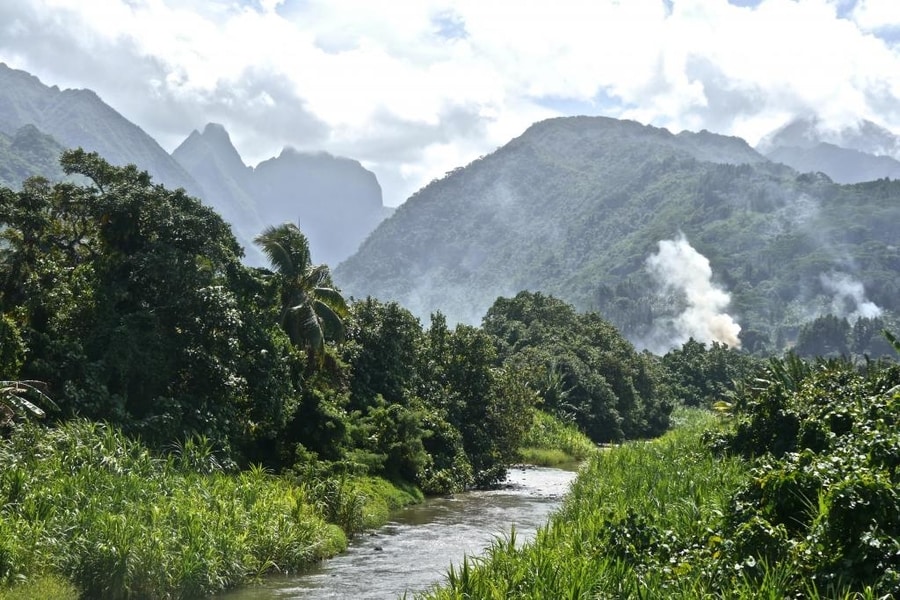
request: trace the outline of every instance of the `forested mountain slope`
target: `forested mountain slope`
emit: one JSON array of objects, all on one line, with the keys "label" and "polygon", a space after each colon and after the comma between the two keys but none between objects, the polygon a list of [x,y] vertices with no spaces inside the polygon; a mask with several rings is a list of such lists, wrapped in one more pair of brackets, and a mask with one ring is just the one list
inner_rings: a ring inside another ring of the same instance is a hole
[{"label": "forested mountain slope", "polygon": [[[404,204],[368,238],[359,251],[335,271],[336,280],[347,294],[397,300],[421,316],[440,309],[452,321],[478,322],[495,298],[524,289],[540,290],[568,300],[582,309],[597,309],[640,345],[658,346],[655,330],[681,315],[692,299],[664,284],[647,269],[647,258],[659,251],[661,240],[677,240],[680,234],[710,262],[713,282],[733,296],[726,309],[742,327],[741,339],[751,347],[781,346],[792,341],[800,324],[828,312],[851,314],[870,302],[882,310],[898,310],[900,261],[894,224],[900,221],[900,182],[881,181],[847,187],[770,162],[740,140],[707,133],[674,135],[663,129],[601,117],[575,117],[542,121],[497,151],[426,186]],[[837,282],[859,284],[863,295],[849,293]]]},{"label": "forested mountain slope", "polygon": [[59,163],[59,157],[63,148],[53,137],[43,133],[32,125],[25,125],[10,135],[0,131],[0,186],[16,188],[27,178],[38,175],[54,179],[62,179],[64,175]]},{"label": "forested mountain slope", "polygon": [[193,179],[153,138],[101,100],[93,91],[82,89],[61,89],[44,85],[40,80],[24,71],[13,69],[0,62],[0,131],[10,134],[29,124],[50,135],[65,148],[81,147],[89,151],[95,151],[115,165],[134,164],[149,172],[156,181],[172,188],[182,187],[193,195],[202,197],[202,189]]}]

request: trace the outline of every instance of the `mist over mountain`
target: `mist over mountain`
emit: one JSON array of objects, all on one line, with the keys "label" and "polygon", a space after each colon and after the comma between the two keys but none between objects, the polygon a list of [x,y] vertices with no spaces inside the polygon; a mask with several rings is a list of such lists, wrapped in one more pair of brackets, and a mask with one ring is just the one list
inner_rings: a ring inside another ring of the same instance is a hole
[{"label": "mist over mountain", "polygon": [[838,183],[856,183],[883,178],[900,179],[900,137],[872,122],[863,120],[855,126],[836,130],[824,128],[820,121],[814,118],[795,119],[764,137],[756,147],[773,161],[785,164],[801,172],[822,172]]},{"label": "mist over mountain", "polygon": [[673,135],[664,129],[599,117],[573,117],[542,121],[493,153],[426,186],[397,209],[335,273],[337,282],[348,294],[398,301],[423,317],[439,309],[452,321],[476,323],[495,299],[525,289],[552,293],[584,309],[597,309],[642,347],[663,347],[666,341],[655,338],[661,324],[675,325],[698,304],[689,288],[662,284],[662,271],[648,268],[648,258],[661,251],[660,241],[684,239],[709,266],[707,289],[728,293],[730,304],[717,304],[717,319],[725,314],[741,326],[740,338],[749,347],[782,347],[793,338],[801,324],[833,309],[834,293],[823,284],[823,275],[842,273],[865,290],[858,302],[870,302],[887,311],[898,311],[900,260],[893,223],[900,222],[900,183],[891,181],[845,186],[771,162],[740,140],[708,133]]},{"label": "mist over mountain", "polygon": [[764,153],[770,152],[776,148],[783,147],[811,148],[823,142],[877,156],[890,156],[900,160],[900,137],[888,130],[868,120],[862,120],[855,125],[837,129],[827,128],[817,117],[806,117],[793,120],[762,138],[757,145],[757,150]]},{"label": "mist over mountain", "polygon": [[88,151],[95,151],[115,165],[134,164],[149,172],[157,182],[172,188],[182,187],[191,194],[202,198],[202,189],[193,179],[153,138],[102,101],[95,93],[89,90],[60,89],[46,86],[37,78],[24,71],[13,69],[0,62],[0,131],[9,134],[28,124],[53,137],[64,148],[81,147]]},{"label": "mist over mountain", "polygon": [[253,168],[244,164],[223,126],[213,124],[193,133],[170,155],[139,127],[126,119],[89,90],[62,90],[44,85],[38,78],[0,63],[0,184],[16,188],[29,176],[40,175],[55,181],[64,177],[57,160],[62,149],[78,147],[97,152],[114,165],[134,164],[150,173],[154,180],[171,188],[183,188],[218,211],[231,225],[249,264],[264,265],[267,261],[252,241],[266,226],[298,221],[309,238],[313,259],[317,262],[335,265],[355,251],[363,239],[392,211],[382,204],[381,189],[374,174],[363,168],[359,162],[324,154],[303,154],[289,149]]},{"label": "mist over mountain", "polygon": [[[304,154],[289,148],[254,167],[246,166],[221,124],[194,131],[170,157],[156,142],[89,91],[52,89],[27,73],[0,65],[0,183],[16,188],[29,175],[62,178],[56,159],[61,148],[76,146],[98,151],[114,164],[135,163],[169,187],[184,187],[223,214],[246,249],[249,264],[265,264],[251,240],[268,225],[297,221],[309,238],[314,261],[338,266],[334,277],[347,294],[399,301],[423,318],[440,309],[451,321],[477,323],[495,299],[526,289],[549,292],[582,308],[599,310],[639,346],[661,351],[688,337],[756,348],[781,348],[794,342],[803,323],[834,312],[853,320],[877,314],[895,320],[900,296],[900,260],[894,223],[900,222],[900,182],[885,180],[896,171],[867,170],[874,160],[880,170],[895,167],[900,139],[870,122],[839,132],[821,131],[814,120],[798,120],[767,137],[758,147],[780,162],[812,156],[796,170],[772,161],[741,139],[707,132],[679,132],[604,117],[569,117],[540,122],[493,153],[453,171],[417,192],[388,219],[377,178],[357,161],[324,154]],[[879,179],[853,186],[834,182]]]},{"label": "mist over mountain", "polygon": [[789,166],[800,172],[823,172],[837,183],[858,183],[883,178],[900,179],[900,161],[888,156],[877,156],[823,142],[810,147],[777,147],[767,154],[769,159]]},{"label": "mist over mountain", "polygon": [[335,265],[356,251],[362,241],[390,211],[382,203],[381,189],[374,174],[363,168],[359,162],[326,154],[308,154],[285,148],[279,156],[262,162],[254,168],[245,165],[223,126],[209,123],[202,132],[195,131],[173,152],[173,156],[204,188],[210,204],[232,224],[236,234],[248,250],[248,261],[255,264],[265,264],[262,255],[252,245],[252,239],[267,226],[289,221],[298,223],[309,239],[313,259],[318,263]]}]

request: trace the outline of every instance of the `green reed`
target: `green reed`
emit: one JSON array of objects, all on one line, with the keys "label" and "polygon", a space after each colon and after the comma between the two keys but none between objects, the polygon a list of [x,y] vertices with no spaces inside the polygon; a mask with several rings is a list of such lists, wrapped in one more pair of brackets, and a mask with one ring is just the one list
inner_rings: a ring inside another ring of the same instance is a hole
[{"label": "green reed", "polygon": [[309,502],[302,488],[259,468],[240,473],[225,473],[212,458],[204,439],[187,442],[170,458],[153,457],[143,446],[105,425],[78,420],[53,429],[27,425],[0,443],[0,584],[3,594],[15,593],[20,582],[38,581],[47,574],[65,577],[88,598],[157,598],[205,596],[247,582],[267,573],[293,571],[346,548],[346,536],[337,525],[329,524],[317,508]]},{"label": "green reed", "polygon": [[544,466],[558,466],[582,461],[586,459],[597,450],[596,445],[573,424],[565,422],[547,413],[540,411],[535,411],[533,424],[526,434],[519,452],[521,460],[526,463]]},{"label": "green reed", "polygon": [[731,494],[746,476],[746,466],[740,460],[715,458],[700,440],[702,431],[715,424],[714,417],[696,414],[682,415],[680,428],[653,442],[632,442],[593,455],[580,473],[563,505],[546,526],[539,530],[533,542],[517,548],[507,540],[497,540],[482,557],[470,558],[451,571],[444,585],[423,596],[436,599],[499,598],[557,599],[562,598],[690,598],[718,597],[727,586],[714,585],[711,580],[722,574],[707,567],[722,541],[716,534]]}]

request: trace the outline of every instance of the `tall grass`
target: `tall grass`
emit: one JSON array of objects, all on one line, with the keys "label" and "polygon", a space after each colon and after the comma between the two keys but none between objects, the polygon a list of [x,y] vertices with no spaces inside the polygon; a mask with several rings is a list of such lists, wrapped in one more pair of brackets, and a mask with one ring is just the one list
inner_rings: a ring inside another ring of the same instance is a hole
[{"label": "tall grass", "polygon": [[703,440],[705,432],[718,426],[716,418],[706,412],[681,410],[675,415],[676,429],[652,442],[626,444],[592,456],[587,466],[581,470],[561,510],[538,532],[533,542],[517,548],[514,533],[495,541],[484,555],[467,559],[450,569],[445,583],[418,597],[436,600],[489,599],[616,599],[620,598],[735,599],[833,598],[843,600],[874,600],[877,596],[870,585],[855,590],[839,581],[826,585],[805,580],[799,566],[791,561],[769,562],[764,558],[745,553],[721,532],[728,530],[725,522],[735,492],[753,476],[749,463],[739,458],[717,458]]},{"label": "tall grass", "polygon": [[237,474],[223,472],[211,459],[203,440],[198,440],[165,459],[151,456],[147,449],[107,426],[79,420],[51,429],[28,425],[0,444],[0,586],[14,591],[13,583],[57,573],[72,582],[88,598],[135,598],[202,597],[252,580],[265,573],[292,571],[346,548],[346,537],[339,527],[328,523],[303,489],[257,468]]},{"label": "tall grass", "polygon": [[46,575],[23,581],[14,586],[0,589],[0,600],[73,600],[78,598],[80,594],[73,584],[58,575]]},{"label": "tall grass", "polygon": [[525,463],[543,466],[559,466],[583,461],[596,451],[596,445],[572,423],[566,423],[556,417],[542,411],[535,411],[532,427],[528,430],[522,442],[522,447],[519,451],[520,459]]},{"label": "tall grass", "polygon": [[701,431],[715,424],[714,417],[695,412],[679,414],[681,426],[656,442],[630,443],[591,456],[589,463],[583,468],[564,504],[531,543],[516,549],[513,536],[495,541],[487,553],[451,569],[445,584],[422,597],[435,599],[490,598],[568,599],[583,598],[695,598],[724,597],[720,590],[733,589],[742,581],[739,569],[726,586],[716,584],[711,580],[723,574],[705,569],[706,559],[718,552],[722,540],[713,533],[719,528],[725,506],[736,488],[748,474],[745,464],[737,459],[716,459],[701,442]]}]

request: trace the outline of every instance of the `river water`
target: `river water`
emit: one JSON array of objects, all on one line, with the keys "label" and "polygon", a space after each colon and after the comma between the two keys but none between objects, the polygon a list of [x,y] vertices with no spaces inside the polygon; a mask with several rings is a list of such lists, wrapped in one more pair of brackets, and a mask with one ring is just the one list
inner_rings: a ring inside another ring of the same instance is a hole
[{"label": "river water", "polygon": [[261,585],[242,588],[220,597],[229,600],[313,599],[381,600],[395,599],[404,594],[424,591],[443,580],[451,564],[460,564],[464,556],[480,554],[494,539],[506,537],[514,526],[517,540],[525,541],[533,537],[538,527],[546,523],[550,515],[558,506],[575,476],[575,472],[549,468],[528,467],[510,469],[505,484],[498,490],[469,492],[446,498],[436,498],[398,512],[388,524],[374,532],[355,537],[345,553],[321,563],[300,575],[267,578]]}]

